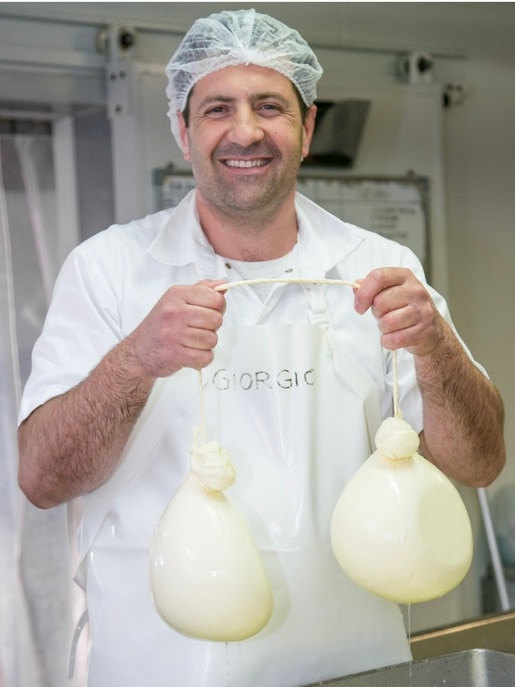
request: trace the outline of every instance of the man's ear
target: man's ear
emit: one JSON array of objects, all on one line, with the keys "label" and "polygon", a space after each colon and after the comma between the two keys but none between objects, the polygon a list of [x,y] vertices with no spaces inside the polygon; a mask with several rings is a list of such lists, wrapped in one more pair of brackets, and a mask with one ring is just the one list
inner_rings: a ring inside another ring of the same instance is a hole
[{"label": "man's ear", "polygon": [[311,105],[306,114],[303,124],[302,158],[307,157],[309,153],[309,149],[313,135],[314,131],[315,121],[317,110],[316,105]]},{"label": "man's ear", "polygon": [[180,140],[181,142],[181,147],[183,154],[185,160],[190,161],[190,156],[186,124],[183,115],[179,110],[176,114],[178,120]]}]

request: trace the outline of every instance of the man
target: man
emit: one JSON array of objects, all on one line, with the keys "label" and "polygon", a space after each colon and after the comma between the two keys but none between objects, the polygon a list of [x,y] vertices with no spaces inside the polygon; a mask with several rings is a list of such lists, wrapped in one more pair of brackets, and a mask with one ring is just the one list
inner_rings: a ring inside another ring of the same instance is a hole
[{"label": "man", "polygon": [[[307,155],[314,127],[316,84],[322,73],[316,57],[298,33],[271,18],[248,10],[220,13],[195,23],[168,65],[171,128],[195,175],[196,189],[177,208],[102,232],[72,252],[63,268],[41,338],[35,346],[32,371],[20,410],[20,484],[31,501],[44,508],[82,497],[84,513],[79,538],[82,563],[77,577],[87,590],[92,643],[88,679],[89,686],[148,684],[205,687],[224,685],[271,687],[305,684],[409,659],[406,635],[398,607],[354,586],[337,566],[329,544],[329,520],[344,483],[372,450],[373,436],[381,419],[392,414],[392,349],[398,352],[399,407],[420,436],[422,453],[453,478],[472,486],[486,485],[496,477],[504,462],[502,403],[493,385],[474,363],[453,328],[443,299],[426,284],[420,265],[410,250],[340,221],[296,193],[296,176],[302,158]],[[188,470],[192,428],[199,422],[196,370],[204,368],[206,433],[230,452],[238,478],[230,494],[247,518],[262,555],[274,598],[274,614],[265,628],[251,639],[226,645],[187,638],[168,627],[153,608],[148,586],[148,550],[154,527]],[[359,288],[260,283],[235,288],[225,295],[215,287],[226,281],[284,277],[359,281]]]}]

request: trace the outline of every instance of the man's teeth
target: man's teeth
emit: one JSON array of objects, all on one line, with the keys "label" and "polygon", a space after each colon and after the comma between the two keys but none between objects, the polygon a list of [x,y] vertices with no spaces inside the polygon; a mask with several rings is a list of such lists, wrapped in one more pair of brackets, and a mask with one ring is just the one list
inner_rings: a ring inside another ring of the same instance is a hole
[{"label": "man's teeth", "polygon": [[267,160],[261,159],[259,160],[226,160],[225,163],[226,165],[231,167],[246,168],[259,167],[267,164]]}]

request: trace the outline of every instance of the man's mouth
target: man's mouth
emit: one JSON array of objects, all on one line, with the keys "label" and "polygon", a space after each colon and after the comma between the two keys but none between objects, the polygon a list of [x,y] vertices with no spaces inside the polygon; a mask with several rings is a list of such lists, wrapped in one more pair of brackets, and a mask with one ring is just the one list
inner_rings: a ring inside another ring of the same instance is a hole
[{"label": "man's mouth", "polygon": [[223,164],[229,167],[238,168],[255,168],[264,166],[269,163],[269,159],[238,160],[234,159],[226,159],[228,160],[223,160]]}]

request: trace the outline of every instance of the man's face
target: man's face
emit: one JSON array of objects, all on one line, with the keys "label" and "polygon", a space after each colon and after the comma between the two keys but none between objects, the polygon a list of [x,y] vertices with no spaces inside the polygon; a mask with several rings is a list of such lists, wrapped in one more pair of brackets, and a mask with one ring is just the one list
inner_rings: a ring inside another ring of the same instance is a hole
[{"label": "man's face", "polygon": [[191,92],[189,102],[189,125],[186,130],[183,118],[179,117],[184,156],[191,161],[197,189],[204,203],[226,214],[250,218],[250,213],[264,211],[272,212],[294,194],[296,178],[302,157],[307,155],[312,135],[316,108],[311,107],[303,122],[297,95],[290,80],[272,69],[251,65],[224,68],[200,80]]}]

